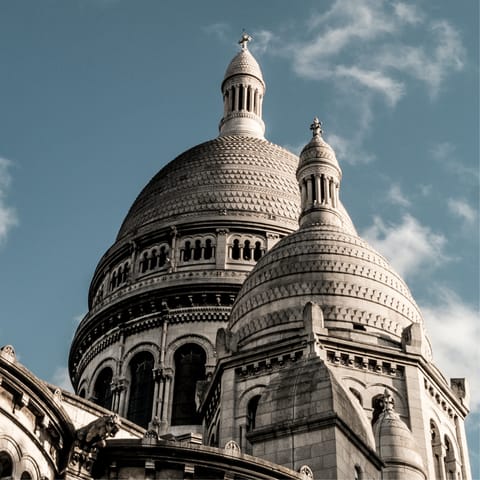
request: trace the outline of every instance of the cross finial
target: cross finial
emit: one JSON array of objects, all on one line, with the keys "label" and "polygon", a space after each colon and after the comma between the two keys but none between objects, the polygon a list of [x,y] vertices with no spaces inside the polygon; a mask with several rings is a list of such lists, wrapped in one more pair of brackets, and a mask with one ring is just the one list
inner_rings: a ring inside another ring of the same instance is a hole
[{"label": "cross finial", "polygon": [[247,45],[252,39],[253,38],[244,31],[246,30],[243,30],[242,36],[239,42],[238,42],[241,46],[242,50],[248,50]]},{"label": "cross finial", "polygon": [[319,120],[318,117],[315,117],[312,124],[311,123],[310,129],[312,130],[314,138],[315,137],[319,136],[323,133],[322,128],[322,124]]}]

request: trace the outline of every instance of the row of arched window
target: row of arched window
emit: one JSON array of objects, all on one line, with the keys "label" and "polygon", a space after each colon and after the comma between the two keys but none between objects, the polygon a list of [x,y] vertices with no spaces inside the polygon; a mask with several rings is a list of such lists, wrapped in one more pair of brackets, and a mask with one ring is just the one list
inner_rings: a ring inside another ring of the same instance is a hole
[{"label": "row of arched window", "polygon": [[215,247],[213,239],[209,238],[203,239],[204,238],[194,239],[185,240],[181,248],[180,257],[183,262],[195,261],[204,260],[209,260],[215,258]]},{"label": "row of arched window", "polygon": [[457,461],[454,448],[451,440],[447,435],[441,436],[438,428],[435,422],[431,419],[430,423],[431,445],[435,474],[435,478],[445,478],[449,480],[461,480],[461,473],[457,467]]},{"label": "row of arched window", "polygon": [[[13,479],[13,474],[14,466],[13,461],[9,453],[5,451],[0,451],[0,480],[5,479]],[[32,478],[31,474],[27,471],[23,471],[19,477],[16,477],[22,480],[31,480]]]},{"label": "row of arched window", "polygon": [[167,244],[156,247],[142,253],[139,262],[139,269],[140,273],[144,273],[158,269],[164,268],[167,266],[169,259],[169,248]]},{"label": "row of arched window", "polygon": [[129,277],[130,273],[130,265],[128,261],[116,268],[111,275],[110,280],[110,291],[113,290],[126,283]]},{"label": "row of arched window", "polygon": [[258,261],[262,257],[265,252],[265,250],[260,241],[252,241],[248,239],[243,240],[235,238],[232,243],[229,247],[229,258],[235,260]]},{"label": "row of arched window", "polygon": [[[174,357],[175,368],[171,425],[195,425],[202,424],[197,412],[196,403],[196,392],[197,382],[205,379],[206,352],[196,344],[190,343],[182,346],[175,352]],[[126,412],[126,417],[146,429],[152,417],[152,412],[154,401],[154,357],[150,352],[144,351],[135,355],[129,363],[128,368],[129,385]],[[105,367],[98,374],[93,387],[92,400],[99,405],[111,410],[113,406],[113,394],[112,390],[113,372],[111,367]],[[87,396],[83,388],[79,396]]]}]

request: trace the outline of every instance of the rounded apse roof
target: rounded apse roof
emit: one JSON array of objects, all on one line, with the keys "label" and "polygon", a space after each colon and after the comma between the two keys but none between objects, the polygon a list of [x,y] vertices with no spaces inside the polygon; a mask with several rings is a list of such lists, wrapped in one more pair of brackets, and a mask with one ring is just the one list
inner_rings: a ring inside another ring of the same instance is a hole
[{"label": "rounded apse roof", "polygon": [[235,75],[249,75],[253,76],[257,78],[263,83],[264,83],[262,72],[258,63],[248,49],[244,49],[237,54],[232,60],[228,66],[225,73],[224,77],[224,81],[231,77]]},{"label": "rounded apse roof", "polygon": [[299,201],[298,184],[295,177],[295,173],[298,163],[298,157],[281,147],[259,138],[237,135],[219,137],[196,146],[181,154],[157,173],[138,196],[129,211],[118,233],[117,240],[140,231],[147,231],[190,219],[196,222],[203,216],[222,215],[254,216],[258,219],[262,217],[286,222],[291,229],[298,227]]},{"label": "rounded apse roof", "polygon": [[317,303],[322,308],[325,324],[331,336],[342,336],[352,332],[399,342],[403,329],[413,323],[422,321],[420,312],[405,283],[393,270],[384,258],[353,232],[345,228],[328,225],[311,225],[306,226],[282,239],[271,251],[261,258],[244,283],[233,307],[229,323],[230,330],[237,335],[239,348],[252,347],[298,335],[303,329],[302,315],[305,304],[310,301]]}]

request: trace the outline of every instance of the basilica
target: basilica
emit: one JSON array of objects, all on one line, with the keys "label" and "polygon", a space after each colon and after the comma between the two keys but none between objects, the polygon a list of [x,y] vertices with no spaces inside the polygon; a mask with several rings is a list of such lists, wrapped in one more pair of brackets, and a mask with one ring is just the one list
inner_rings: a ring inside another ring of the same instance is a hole
[{"label": "basilica", "polygon": [[141,191],[125,217],[114,243],[99,260],[88,291],[88,312],[79,325],[70,347],[69,370],[75,395],[38,379],[17,360],[14,347],[7,345],[0,349],[0,479],[220,479],[231,480],[316,479],[467,480],[471,478],[464,423],[469,410],[469,390],[464,378],[446,379],[434,364],[421,313],[405,282],[379,253],[360,237],[341,200],[341,190],[350,187],[317,119],[305,119],[305,145],[299,156],[265,139],[262,106],[266,86],[260,66],[248,48],[251,39],[245,32],[221,82],[223,104],[218,137],[186,150],[160,170]]}]

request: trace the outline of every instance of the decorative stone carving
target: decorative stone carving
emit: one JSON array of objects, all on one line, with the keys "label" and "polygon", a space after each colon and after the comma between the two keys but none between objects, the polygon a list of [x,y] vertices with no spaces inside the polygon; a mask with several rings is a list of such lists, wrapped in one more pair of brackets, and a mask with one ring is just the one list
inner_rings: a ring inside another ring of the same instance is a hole
[{"label": "decorative stone carving", "polygon": [[0,355],[4,358],[10,361],[15,361],[16,359],[15,351],[12,345],[4,345],[0,350]]},{"label": "decorative stone carving", "polygon": [[226,454],[234,456],[237,456],[241,454],[241,450],[238,444],[233,440],[229,440],[224,447]]},{"label": "decorative stone carving", "polygon": [[102,416],[76,431],[69,462],[69,468],[74,469],[80,474],[87,474],[91,473],[91,469],[97,456],[98,450],[106,445],[106,439],[114,436],[119,430],[120,421],[117,414]]},{"label": "decorative stone carving", "polygon": [[312,469],[307,465],[300,466],[299,473],[303,475],[306,480],[313,480],[314,478]]}]

